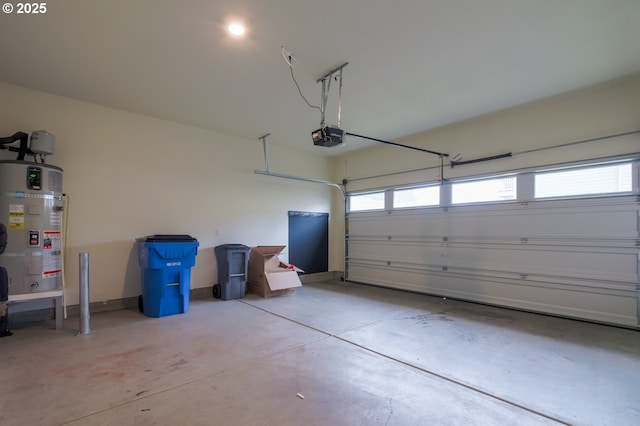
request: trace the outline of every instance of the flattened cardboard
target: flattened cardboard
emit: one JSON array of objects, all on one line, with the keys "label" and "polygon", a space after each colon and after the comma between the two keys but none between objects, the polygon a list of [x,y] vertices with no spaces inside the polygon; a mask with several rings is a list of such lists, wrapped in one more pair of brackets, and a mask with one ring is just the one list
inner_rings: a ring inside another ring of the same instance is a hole
[{"label": "flattened cardboard", "polygon": [[295,287],[299,287],[302,285],[296,272],[303,272],[302,270],[291,265],[284,263],[279,260],[278,256],[286,246],[257,246],[251,248],[249,261],[247,287],[248,292],[257,294],[263,297],[270,297],[293,292]]},{"label": "flattened cardboard", "polygon": [[267,282],[271,291],[280,290],[298,287],[302,285],[296,272],[292,270],[287,270],[283,271],[268,272],[264,275],[266,275]]}]

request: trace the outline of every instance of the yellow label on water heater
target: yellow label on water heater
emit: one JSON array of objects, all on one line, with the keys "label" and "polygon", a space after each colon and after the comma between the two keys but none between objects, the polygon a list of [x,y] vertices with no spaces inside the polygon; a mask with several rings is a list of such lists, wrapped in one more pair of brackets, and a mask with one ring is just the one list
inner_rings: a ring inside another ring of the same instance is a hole
[{"label": "yellow label on water heater", "polygon": [[25,228],[25,213],[23,212],[10,212],[9,215],[9,221],[8,219],[9,224],[8,228],[11,230],[24,230]]}]

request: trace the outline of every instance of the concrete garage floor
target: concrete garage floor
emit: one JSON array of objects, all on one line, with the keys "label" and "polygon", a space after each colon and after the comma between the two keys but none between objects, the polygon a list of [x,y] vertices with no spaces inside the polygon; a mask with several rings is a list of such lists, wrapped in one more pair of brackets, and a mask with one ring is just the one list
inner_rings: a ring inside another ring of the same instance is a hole
[{"label": "concrete garage floor", "polygon": [[92,315],[92,335],[75,337],[79,319],[67,319],[64,331],[55,332],[49,323],[14,329],[14,336],[1,339],[0,424],[9,425],[513,425],[543,424],[640,425],[640,331],[630,330],[336,281],[308,284],[289,295],[266,299],[250,295],[238,301],[200,300],[192,302],[188,313],[153,319],[131,309]]}]

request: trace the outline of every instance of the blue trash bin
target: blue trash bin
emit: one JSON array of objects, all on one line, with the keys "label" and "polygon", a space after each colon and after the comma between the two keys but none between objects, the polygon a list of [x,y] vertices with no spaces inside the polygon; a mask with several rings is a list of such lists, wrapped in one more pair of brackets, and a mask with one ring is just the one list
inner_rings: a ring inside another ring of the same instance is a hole
[{"label": "blue trash bin", "polygon": [[187,312],[189,307],[191,267],[195,266],[195,260],[199,244],[196,239],[188,235],[154,235],[137,239],[138,257],[142,274],[142,294],[139,301],[140,309],[148,317],[158,317]]}]

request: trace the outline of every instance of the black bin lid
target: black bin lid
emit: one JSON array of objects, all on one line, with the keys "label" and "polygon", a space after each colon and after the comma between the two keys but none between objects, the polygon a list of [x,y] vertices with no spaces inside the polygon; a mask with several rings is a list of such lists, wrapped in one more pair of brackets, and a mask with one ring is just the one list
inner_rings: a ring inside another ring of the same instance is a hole
[{"label": "black bin lid", "polygon": [[224,244],[214,247],[216,248],[213,249],[222,251],[223,250],[243,250],[247,251],[251,249],[247,246],[242,244],[237,244],[230,243],[232,244]]},{"label": "black bin lid", "polygon": [[144,241],[149,242],[195,242],[198,240],[189,235],[185,234],[154,234],[156,235],[151,235],[144,238]]}]

